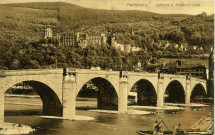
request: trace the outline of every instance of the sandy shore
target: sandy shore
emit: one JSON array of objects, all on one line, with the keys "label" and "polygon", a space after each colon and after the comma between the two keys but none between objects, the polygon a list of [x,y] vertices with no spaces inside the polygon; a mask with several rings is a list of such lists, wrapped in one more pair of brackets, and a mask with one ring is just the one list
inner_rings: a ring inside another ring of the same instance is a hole
[{"label": "sandy shore", "polygon": [[18,105],[22,105],[35,106],[42,106],[42,104],[38,104],[28,103],[21,103],[9,102],[5,102],[5,104],[9,104]]},{"label": "sandy shore", "polygon": [[[146,111],[132,110],[126,110],[128,111],[124,114],[151,114],[154,112]],[[119,114],[121,113],[117,111],[107,110],[88,110],[90,111],[104,113],[118,114]]]},{"label": "sandy shore", "polygon": [[57,119],[61,119],[74,120],[76,121],[85,120],[83,121],[87,120],[85,121],[92,120],[96,119],[91,117],[85,116],[76,115],[74,119],[69,119],[61,117],[53,116],[38,116],[36,117],[46,118]]},{"label": "sandy shore", "polygon": [[184,107],[170,106],[159,107],[153,106],[128,106],[129,109],[142,109],[155,110],[179,110],[186,109]]},{"label": "sandy shore", "polygon": [[28,95],[14,94],[5,94],[5,97],[19,97],[32,98],[40,98],[40,96],[38,95]]},{"label": "sandy shore", "polygon": [[208,105],[196,103],[184,104],[170,103],[166,103],[164,104],[168,106],[172,106],[185,107],[201,107],[210,106]]},{"label": "sandy shore", "polygon": [[5,123],[0,123],[0,134],[29,134],[31,132],[35,131],[35,129],[32,129],[30,126],[21,124],[10,123],[4,122]]}]

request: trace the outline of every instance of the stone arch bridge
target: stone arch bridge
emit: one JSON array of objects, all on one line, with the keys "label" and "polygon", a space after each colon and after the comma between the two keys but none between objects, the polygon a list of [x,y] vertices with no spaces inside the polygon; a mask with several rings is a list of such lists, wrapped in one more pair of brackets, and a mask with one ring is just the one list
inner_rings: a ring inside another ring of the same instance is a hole
[{"label": "stone arch bridge", "polygon": [[156,95],[157,106],[162,107],[164,103],[165,90],[171,82],[177,81],[183,87],[185,96],[185,103],[188,104],[190,103],[190,99],[191,93],[193,89],[196,85],[201,86],[207,94],[206,80],[198,79],[187,76],[177,75],[162,74],[142,72],[114,71],[99,70],[79,69],[66,69],[66,71],[62,69],[39,69],[37,70],[4,70],[0,71],[0,122],[4,120],[4,93],[10,88],[15,85],[19,83],[24,82],[36,89],[42,100],[43,104],[43,111],[45,115],[51,115],[58,116],[62,117],[66,119],[74,119],[75,115],[75,107],[76,97],[81,89],[88,81],[96,78],[105,80],[111,84],[116,92],[118,103],[118,108],[117,110],[121,113],[125,113],[127,110],[127,103],[128,95],[130,91],[134,84],[140,80],[145,80],[151,84],[154,88]]}]

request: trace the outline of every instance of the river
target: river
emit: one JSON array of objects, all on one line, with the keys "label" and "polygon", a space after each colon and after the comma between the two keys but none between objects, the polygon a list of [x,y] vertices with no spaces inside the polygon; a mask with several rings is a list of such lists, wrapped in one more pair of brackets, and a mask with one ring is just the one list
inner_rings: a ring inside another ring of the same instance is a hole
[{"label": "river", "polygon": [[[187,107],[186,109],[177,111],[155,111],[155,114],[142,115],[138,115],[110,114],[104,113],[94,112],[87,110],[76,110],[77,115],[87,116],[95,118],[95,120],[87,121],[75,121],[54,119],[42,118],[37,116],[42,114],[42,109],[41,102],[40,98],[32,98],[10,97],[5,97],[5,122],[19,123],[29,125],[36,129],[36,131],[30,134],[35,135],[43,135],[41,134],[50,135],[136,135],[136,130],[152,130],[153,125],[156,120],[159,120],[160,116],[170,130],[172,130],[174,125],[182,124],[182,128],[186,129],[193,124],[202,117],[208,114],[208,113],[214,109],[211,107]],[[24,105],[18,104],[20,105],[11,104],[11,102],[16,103],[31,103],[35,105]],[[77,101],[80,106],[82,103],[86,105],[86,101]],[[89,104],[93,104],[93,107],[96,103],[90,100]],[[162,129],[166,130],[162,124]]]}]

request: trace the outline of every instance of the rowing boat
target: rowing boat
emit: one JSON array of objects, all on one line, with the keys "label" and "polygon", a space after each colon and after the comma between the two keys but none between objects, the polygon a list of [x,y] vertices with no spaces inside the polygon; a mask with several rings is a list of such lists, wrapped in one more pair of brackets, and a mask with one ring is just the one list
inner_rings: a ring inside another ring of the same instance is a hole
[{"label": "rowing boat", "polygon": [[[136,131],[138,135],[153,135],[153,131]],[[173,131],[166,131],[162,132],[156,134],[158,135],[172,135],[173,133]]]},{"label": "rowing boat", "polygon": [[[213,117],[209,115],[207,116],[206,116],[202,118],[194,124],[192,125],[190,129],[184,130],[178,130],[177,133],[169,130],[168,129],[165,124],[164,124],[168,131],[158,132],[157,131],[156,135],[213,135],[214,133],[214,126]],[[155,133],[152,131],[137,131],[135,132],[139,135],[152,135]],[[164,123],[162,120],[161,121]]]}]

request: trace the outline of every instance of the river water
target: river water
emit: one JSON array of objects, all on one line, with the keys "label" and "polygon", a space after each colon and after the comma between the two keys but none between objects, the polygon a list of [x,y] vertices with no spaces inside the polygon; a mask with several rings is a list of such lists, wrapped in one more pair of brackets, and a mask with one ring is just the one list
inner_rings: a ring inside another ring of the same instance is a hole
[{"label": "river water", "polygon": [[[49,135],[136,135],[136,130],[152,130],[153,125],[156,120],[159,120],[160,116],[170,130],[172,130],[174,125],[182,124],[182,128],[186,129],[197,121],[202,117],[208,114],[208,113],[214,109],[211,107],[189,107],[184,110],[176,111],[164,111],[160,110],[158,111],[152,110],[155,114],[142,115],[138,115],[110,114],[104,113],[94,112],[87,110],[76,110],[77,115],[87,116],[95,118],[95,120],[87,121],[75,121],[54,119],[42,118],[37,116],[42,114],[42,109],[41,102],[40,98],[12,98],[6,97],[5,100],[6,104],[5,105],[5,122],[19,123],[29,125],[36,129],[36,131],[30,134],[35,135],[44,135],[42,134]],[[25,103],[31,103],[35,106],[24,105],[20,105],[8,104],[8,102]],[[166,130],[163,124],[161,129]],[[80,100],[78,104],[82,104]]]}]

